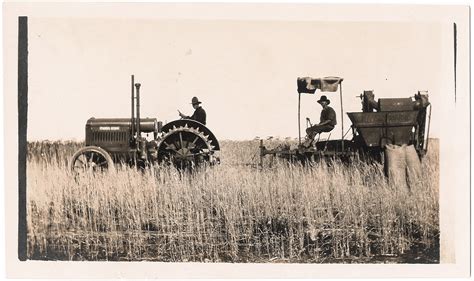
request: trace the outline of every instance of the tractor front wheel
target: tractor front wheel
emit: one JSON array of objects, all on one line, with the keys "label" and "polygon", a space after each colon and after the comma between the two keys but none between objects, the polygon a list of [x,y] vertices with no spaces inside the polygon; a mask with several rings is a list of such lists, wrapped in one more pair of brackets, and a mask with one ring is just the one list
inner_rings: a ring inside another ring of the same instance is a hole
[{"label": "tractor front wheel", "polygon": [[99,171],[114,170],[114,164],[112,159],[109,153],[103,149],[99,147],[93,146],[87,146],[79,150],[73,155],[69,164],[69,170],[74,173],[78,173],[90,171],[93,172]]}]

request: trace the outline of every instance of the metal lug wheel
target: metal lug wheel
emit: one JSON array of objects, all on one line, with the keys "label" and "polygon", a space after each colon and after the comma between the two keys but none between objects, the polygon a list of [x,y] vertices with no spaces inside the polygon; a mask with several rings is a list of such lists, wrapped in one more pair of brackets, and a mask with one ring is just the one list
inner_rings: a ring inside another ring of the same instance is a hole
[{"label": "metal lug wheel", "polygon": [[198,129],[186,126],[182,126],[177,128],[175,127],[169,131],[162,137],[158,146],[158,156],[161,162],[164,162],[173,165],[179,169],[188,168],[193,168],[201,163],[210,162],[212,158],[213,148],[209,139],[205,134]]}]

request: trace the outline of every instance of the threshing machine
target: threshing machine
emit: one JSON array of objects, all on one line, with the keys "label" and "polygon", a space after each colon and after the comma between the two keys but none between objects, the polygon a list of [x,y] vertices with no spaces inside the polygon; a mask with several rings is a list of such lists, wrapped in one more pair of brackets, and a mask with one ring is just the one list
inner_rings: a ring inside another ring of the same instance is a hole
[{"label": "threshing machine", "polygon": [[77,172],[87,170],[101,170],[113,168],[116,162],[125,165],[136,166],[141,168],[158,163],[170,164],[180,168],[186,168],[193,167],[202,163],[208,163],[213,164],[219,161],[218,157],[215,152],[220,150],[219,142],[212,132],[204,125],[194,120],[186,119],[175,120],[164,125],[155,118],[140,118],[140,83],[134,83],[134,75],[131,79],[131,118],[90,118],[87,122],[85,128],[85,146],[76,152],[69,163],[70,170]]},{"label": "threshing machine", "polygon": [[[348,131],[344,132],[344,118],[340,118],[342,138],[335,140],[325,139],[318,135],[313,143],[308,147],[303,145],[301,139],[300,113],[301,93],[314,94],[318,89],[322,92],[335,92],[339,90],[341,114],[343,117],[342,86],[343,78],[335,77],[315,78],[306,77],[297,79],[298,91],[298,120],[299,134],[298,145],[295,149],[288,146],[278,147],[274,149],[268,149],[260,141],[260,159],[262,165],[264,155],[275,155],[286,159],[299,161],[316,160],[324,158],[337,158],[343,160],[350,160],[355,157],[383,162],[383,153],[387,144],[402,145],[414,145],[420,159],[427,153],[431,108],[426,91],[420,91],[412,97],[406,98],[382,98],[375,101],[373,91],[364,91],[359,97],[362,102],[362,112],[351,112],[347,114],[352,123]],[[352,139],[346,139],[345,137],[349,131],[352,131]]]}]

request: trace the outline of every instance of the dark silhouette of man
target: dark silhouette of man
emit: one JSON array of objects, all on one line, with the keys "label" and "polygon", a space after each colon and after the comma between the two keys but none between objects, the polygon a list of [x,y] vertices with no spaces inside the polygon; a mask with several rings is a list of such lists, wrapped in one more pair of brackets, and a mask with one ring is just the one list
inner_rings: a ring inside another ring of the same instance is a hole
[{"label": "dark silhouette of man", "polygon": [[195,110],[192,116],[187,116],[182,113],[178,110],[179,114],[179,115],[181,118],[190,119],[197,121],[203,124],[204,125],[206,125],[206,113],[204,109],[200,106],[201,102],[199,101],[197,97],[193,97],[191,103],[193,107]]}]

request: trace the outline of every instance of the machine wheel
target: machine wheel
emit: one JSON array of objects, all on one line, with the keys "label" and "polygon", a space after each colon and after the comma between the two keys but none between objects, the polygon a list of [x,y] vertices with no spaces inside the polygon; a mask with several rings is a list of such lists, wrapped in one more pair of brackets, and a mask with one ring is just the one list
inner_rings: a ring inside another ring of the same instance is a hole
[{"label": "machine wheel", "polygon": [[73,155],[69,164],[69,168],[72,172],[77,173],[90,171],[94,172],[98,171],[113,170],[114,168],[114,164],[112,159],[110,155],[103,149],[99,147],[93,146],[89,146],[80,149]]},{"label": "machine wheel", "polygon": [[214,159],[213,155],[213,147],[207,135],[206,135],[197,128],[190,127],[186,126],[174,127],[165,134],[161,139],[158,145],[158,158],[163,163],[171,164],[180,169],[187,168],[193,168],[201,163],[208,162],[212,163]]}]

